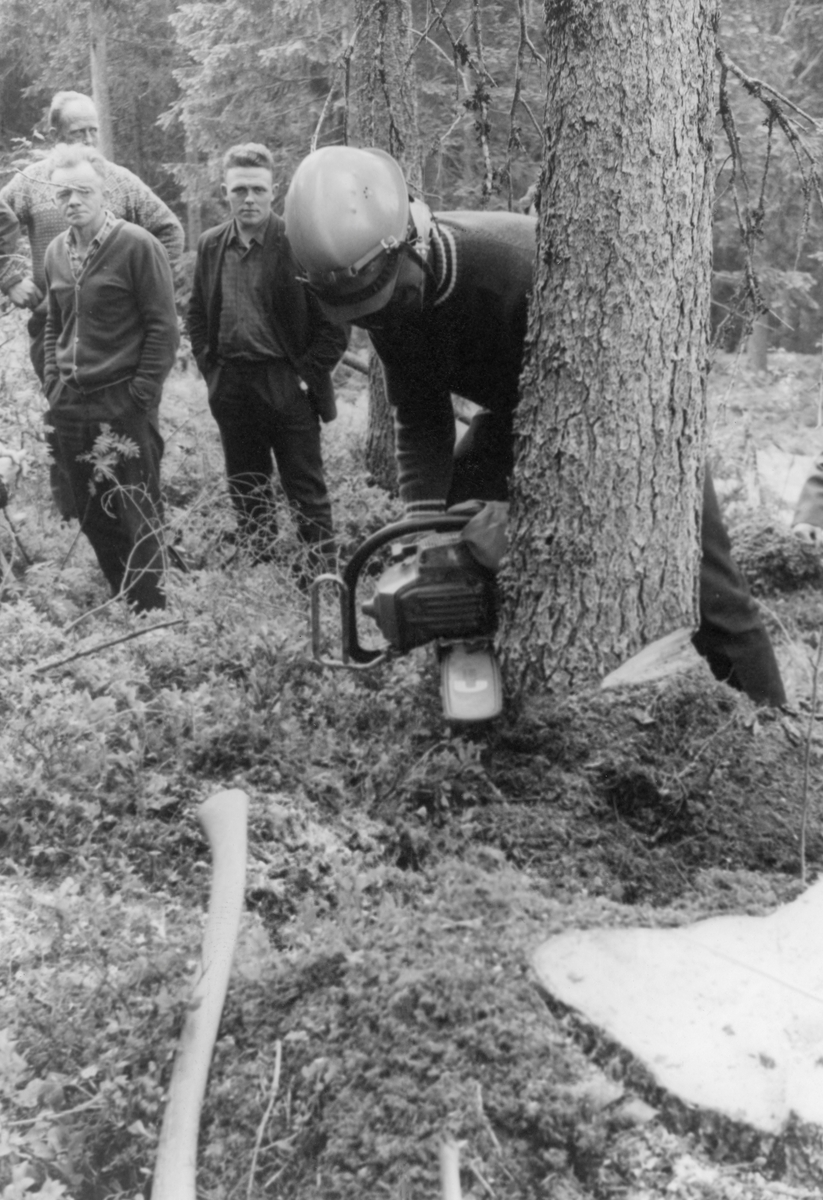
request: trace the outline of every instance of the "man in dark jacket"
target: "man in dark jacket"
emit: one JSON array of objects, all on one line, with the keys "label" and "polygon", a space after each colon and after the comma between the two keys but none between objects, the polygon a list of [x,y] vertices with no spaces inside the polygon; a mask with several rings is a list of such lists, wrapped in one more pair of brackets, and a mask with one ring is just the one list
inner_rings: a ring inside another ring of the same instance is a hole
[{"label": "man in dark jacket", "polygon": [[220,430],[231,498],[237,513],[239,535],[258,562],[270,559],[277,530],[272,489],[272,453],[287,498],[294,512],[299,536],[310,548],[313,569],[334,555],[332,513],[323,470],[319,421],[329,421],[336,415],[331,372],[346,348],[348,331],[326,319],[314,298],[298,281],[299,270],[285,237],[283,220],[273,213],[273,161],[266,147],[253,143],[231,147],[224,159],[224,193],[233,215],[226,223],[204,232],[198,244],[193,290],[188,312],[188,326],[195,358],[207,382],[210,408]]},{"label": "man in dark jacket", "polygon": [[115,217],[107,207],[106,162],[96,151],[84,145],[57,148],[49,166],[57,205],[68,226],[47,248],[44,267],[48,305],[44,349],[44,382],[60,460],[68,474],[77,513],[114,595],[122,594],[139,611],[164,607],[160,462],[163,444],[157,424],[163,382],[173,364],[179,336],[171,269],[164,247],[143,229]]},{"label": "man in dark jacket", "polygon": [[[433,214],[419,201],[410,202],[400,167],[382,151],[329,146],[312,154],[299,166],[286,196],[286,231],[311,287],[330,316],[366,328],[382,362],[389,401],[394,406],[400,491],[409,516],[471,499],[505,499],[513,462],[513,415],[517,402],[536,246],[535,218],[500,212],[457,212]],[[708,472],[704,494],[700,588],[701,624],[692,641],[716,674],[761,703],[781,705],[786,698],[772,648],[747,585],[734,563]],[[482,406],[454,455],[454,423],[451,392]]]}]

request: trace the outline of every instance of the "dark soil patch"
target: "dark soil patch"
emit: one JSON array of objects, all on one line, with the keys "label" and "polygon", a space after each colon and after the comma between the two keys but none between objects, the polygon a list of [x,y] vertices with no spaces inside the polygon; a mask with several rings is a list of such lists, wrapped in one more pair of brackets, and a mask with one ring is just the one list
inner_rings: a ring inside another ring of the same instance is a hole
[{"label": "dark soil patch", "polygon": [[[761,871],[797,880],[800,872],[799,843],[803,788],[803,760],[796,722],[780,713],[756,710],[743,698],[699,672],[676,683],[578,698],[531,715],[528,724],[491,735],[482,757],[490,786],[483,801],[464,809],[455,825],[460,838],[498,847],[513,865],[526,869],[561,895],[583,890],[627,903],[666,905],[688,894],[700,873],[710,869]],[[807,867],[813,872],[823,864],[823,838],[814,827],[807,845]]]}]

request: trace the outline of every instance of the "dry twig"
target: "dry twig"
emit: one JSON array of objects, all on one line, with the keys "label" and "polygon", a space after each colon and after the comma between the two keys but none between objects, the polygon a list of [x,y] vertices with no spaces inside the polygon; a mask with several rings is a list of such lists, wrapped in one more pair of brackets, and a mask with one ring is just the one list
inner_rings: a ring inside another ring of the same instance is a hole
[{"label": "dry twig", "polygon": [[[742,341],[748,337],[758,316],[770,311],[763,295],[754,262],[755,246],[762,239],[765,214],[765,188],[771,161],[772,138],[775,126],[780,129],[790,146],[799,170],[804,203],[802,223],[797,243],[795,270],[797,268],[810,224],[813,198],[823,207],[823,186],[814,153],[807,145],[797,124],[797,118],[808,123],[814,132],[821,129],[822,124],[784,95],[763,81],[747,75],[719,46],[715,53],[720,68],[719,87],[719,112],[730,151],[731,172],[728,188],[732,196],[744,254],[743,283],[734,300],[734,306],[721,321],[714,336],[714,344],[719,346],[728,323],[735,316],[742,313],[743,323]],[[763,105],[766,111],[767,142],[758,198],[752,203],[742,152],[728,92],[728,76],[734,77],[749,95]],[[797,116],[788,116],[787,109]],[[738,192],[738,178],[742,188]]]},{"label": "dry twig", "polygon": [[818,632],[817,648],[813,666],[812,690],[807,733],[805,738],[801,800],[800,857],[801,881],[805,884],[807,880],[806,848],[808,819],[810,803],[809,788],[811,749],[816,715],[820,670],[823,663],[823,633]]},{"label": "dry twig", "polygon": [[513,206],[512,183],[512,167],[513,151],[522,146],[515,122],[515,118],[518,106],[522,106],[533,124],[545,152],[545,132],[522,95],[522,81],[526,51],[530,53],[532,58],[540,62],[545,66],[545,59],[536,49],[528,34],[526,19],[525,0],[518,0],[519,36],[515,65],[514,85],[509,117],[509,133],[506,156],[506,170],[508,193],[508,206],[511,211]]},{"label": "dry twig", "polygon": [[247,1199],[251,1197],[258,1156],[266,1127],[270,1118],[278,1095],[282,1057],[282,1045],[279,1038],[275,1045],[275,1065],[269,1100],[262,1119],[258,1128],[251,1161],[247,1191]]},{"label": "dry twig", "polygon": [[80,658],[92,655],[100,651],[160,629],[168,628],[186,623],[186,618],[178,618],[173,620],[152,625],[146,628],[137,630],[119,637],[95,644],[94,646],[79,650],[61,659],[39,664],[32,668],[32,674],[39,674],[67,664]]},{"label": "dry twig", "polygon": [[[333,68],[334,72],[341,71],[346,81],[345,93],[346,97],[346,122],[348,110],[348,80],[351,61],[359,36],[381,1],[376,0],[367,11],[353,31],[348,43]],[[317,148],[320,133],[332,99],[337,89],[337,83],[334,79],[326,97],[312,137],[310,143],[310,151],[314,152]]]}]

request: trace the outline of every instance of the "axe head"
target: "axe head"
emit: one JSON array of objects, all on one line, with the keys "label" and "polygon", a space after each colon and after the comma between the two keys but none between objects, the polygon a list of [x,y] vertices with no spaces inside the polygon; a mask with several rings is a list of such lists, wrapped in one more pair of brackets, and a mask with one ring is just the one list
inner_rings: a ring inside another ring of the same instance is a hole
[{"label": "axe head", "polygon": [[681,627],[649,644],[607,675],[601,682],[602,689],[643,684],[659,681],[695,668],[702,660],[692,644],[693,628]]}]

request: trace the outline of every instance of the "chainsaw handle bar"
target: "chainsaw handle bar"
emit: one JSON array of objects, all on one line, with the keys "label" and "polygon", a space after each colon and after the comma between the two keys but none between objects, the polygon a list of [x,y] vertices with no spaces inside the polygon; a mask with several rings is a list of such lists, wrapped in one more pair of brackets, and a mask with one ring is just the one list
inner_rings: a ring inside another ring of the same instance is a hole
[{"label": "chainsaw handle bar", "polygon": [[[358,659],[356,663],[350,662],[349,637],[350,592],[339,575],[324,573],[316,577],[311,584],[310,595],[310,617],[313,657],[324,666],[337,669],[366,669],[374,666],[388,658],[388,651],[368,651],[358,646],[361,655],[370,657]],[[340,605],[342,654],[340,659],[331,658],[323,653],[320,617],[320,590],[326,585],[332,585],[336,588]]]},{"label": "chainsaw handle bar", "polygon": [[343,635],[343,656],[361,664],[375,664],[377,660],[385,656],[383,651],[361,647],[358,636],[356,600],[356,587],[362,567],[371,555],[386,544],[406,536],[423,532],[455,532],[463,529],[474,514],[453,514],[443,513],[428,515],[396,522],[378,531],[360,545],[349,560],[342,574],[341,608]]},{"label": "chainsaw handle bar", "polygon": [[[362,647],[358,636],[356,602],[356,588],[363,565],[380,547],[398,539],[421,532],[455,532],[464,528],[474,514],[441,513],[427,515],[396,522],[374,533],[357,548],[343,570],[342,576],[320,576],[314,583],[311,596],[313,629],[319,629],[319,598],[316,586],[323,582],[334,582],[339,590],[341,610],[342,642],[342,664],[374,665],[386,657],[386,651]],[[319,643],[314,643],[315,656],[319,657]],[[327,665],[341,665],[322,658]]]}]

